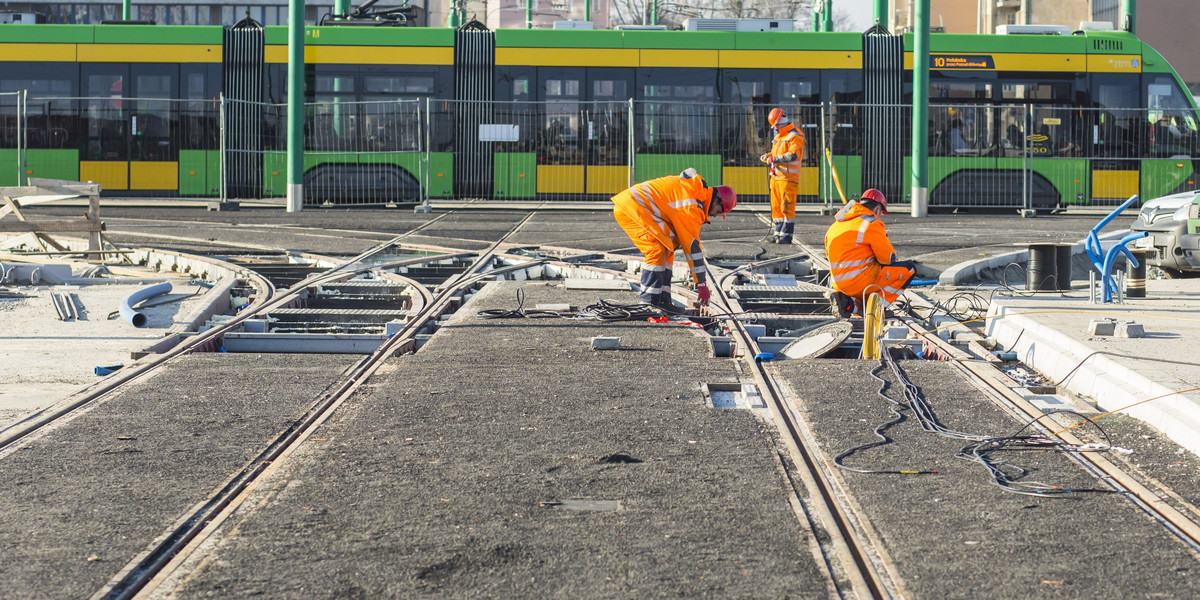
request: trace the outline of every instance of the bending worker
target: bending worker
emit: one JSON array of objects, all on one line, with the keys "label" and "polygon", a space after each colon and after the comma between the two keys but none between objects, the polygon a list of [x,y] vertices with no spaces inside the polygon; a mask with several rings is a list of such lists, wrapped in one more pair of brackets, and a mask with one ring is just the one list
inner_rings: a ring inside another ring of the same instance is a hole
[{"label": "bending worker", "polygon": [[616,221],[621,226],[645,257],[641,278],[640,301],[663,307],[672,307],[670,288],[675,249],[682,248],[690,268],[701,304],[706,305],[710,297],[705,260],[699,238],[699,228],[717,214],[723,217],[737,204],[735,191],[727,186],[709,187],[692,167],[677,176],[666,176],[640,183],[612,197]]},{"label": "bending worker", "polygon": [[857,312],[856,306],[862,306],[864,294],[877,293],[889,303],[893,302],[914,277],[916,264],[911,261],[897,261],[893,247],[887,236],[882,216],[887,214],[887,200],[879,190],[867,189],[858,200],[846,204],[837,214],[825,237],[826,256],[830,264],[830,274],[834,291],[830,298],[834,311],[843,318]]},{"label": "bending worker", "polygon": [[796,205],[805,141],[804,132],[792,124],[781,108],[774,108],[769,112],[768,121],[775,132],[771,152],[761,155],[760,160],[768,165],[771,178],[770,189],[770,199],[772,211],[773,231],[763,241],[790,245],[793,236]]}]

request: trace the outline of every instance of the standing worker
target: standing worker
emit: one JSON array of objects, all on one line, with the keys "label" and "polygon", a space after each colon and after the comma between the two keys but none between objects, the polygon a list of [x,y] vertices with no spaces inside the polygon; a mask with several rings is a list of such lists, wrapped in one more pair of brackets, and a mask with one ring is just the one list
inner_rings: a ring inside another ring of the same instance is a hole
[{"label": "standing worker", "polygon": [[856,304],[862,307],[864,294],[877,293],[889,303],[893,302],[915,276],[915,264],[911,261],[897,261],[893,246],[887,236],[882,216],[887,214],[887,200],[879,190],[867,189],[859,199],[846,204],[837,214],[825,237],[826,255],[830,265],[830,275],[834,291],[830,297],[831,304],[838,315],[845,318],[856,312]]},{"label": "standing worker", "polygon": [[804,133],[792,123],[780,108],[774,108],[769,112],[768,121],[775,133],[771,151],[761,156],[760,160],[768,165],[771,178],[770,191],[773,225],[772,233],[762,240],[773,243],[791,244],[793,236],[796,205],[805,141]]},{"label": "standing worker", "polygon": [[709,187],[692,167],[677,176],[661,177],[637,184],[612,197],[616,221],[621,226],[645,257],[641,275],[640,301],[661,307],[672,308],[670,289],[675,249],[682,248],[689,265],[701,305],[707,305],[710,297],[705,263],[699,236],[700,227],[718,214],[723,217],[736,206],[737,200],[733,189],[727,186]]}]

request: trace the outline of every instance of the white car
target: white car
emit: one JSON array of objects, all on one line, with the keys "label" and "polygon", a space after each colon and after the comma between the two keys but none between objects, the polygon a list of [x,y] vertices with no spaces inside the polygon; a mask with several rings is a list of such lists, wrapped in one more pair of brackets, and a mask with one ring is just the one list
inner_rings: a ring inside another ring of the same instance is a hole
[{"label": "white car", "polygon": [[1135,232],[1144,231],[1150,233],[1147,237],[1136,240],[1131,244],[1134,248],[1147,251],[1147,263],[1160,268],[1170,277],[1180,277],[1189,275],[1188,271],[1200,271],[1200,234],[1189,230],[1189,220],[1200,224],[1200,189],[1161,197],[1145,202],[1130,229]]}]

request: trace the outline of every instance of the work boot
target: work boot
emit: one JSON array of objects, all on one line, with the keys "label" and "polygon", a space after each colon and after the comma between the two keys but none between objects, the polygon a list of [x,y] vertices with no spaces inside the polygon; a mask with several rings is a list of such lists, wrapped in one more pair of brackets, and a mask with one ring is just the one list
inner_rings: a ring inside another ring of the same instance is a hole
[{"label": "work boot", "polygon": [[773,231],[772,233],[759,240],[760,242],[769,243],[778,243],[778,237]]},{"label": "work boot", "polygon": [[841,318],[850,318],[854,313],[856,305],[854,299],[845,294],[835,290],[829,294],[829,299],[832,310],[834,314]]}]

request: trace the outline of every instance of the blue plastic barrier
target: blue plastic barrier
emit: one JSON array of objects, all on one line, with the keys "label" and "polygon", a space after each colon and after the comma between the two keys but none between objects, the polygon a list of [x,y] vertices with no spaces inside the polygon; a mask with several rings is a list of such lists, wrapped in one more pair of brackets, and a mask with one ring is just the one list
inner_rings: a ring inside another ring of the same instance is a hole
[{"label": "blue plastic barrier", "polygon": [[1102,249],[1098,235],[1101,230],[1127,208],[1138,201],[1138,196],[1134,195],[1104,218],[1095,226],[1091,229],[1085,243],[1085,250],[1093,265],[1100,274],[1102,285],[1102,302],[1111,303],[1113,293],[1117,292],[1117,286],[1111,275],[1111,270],[1118,254],[1122,252],[1135,268],[1139,263],[1132,253],[1126,246],[1129,242],[1148,236],[1147,232],[1132,233],[1123,237],[1105,253]]}]

